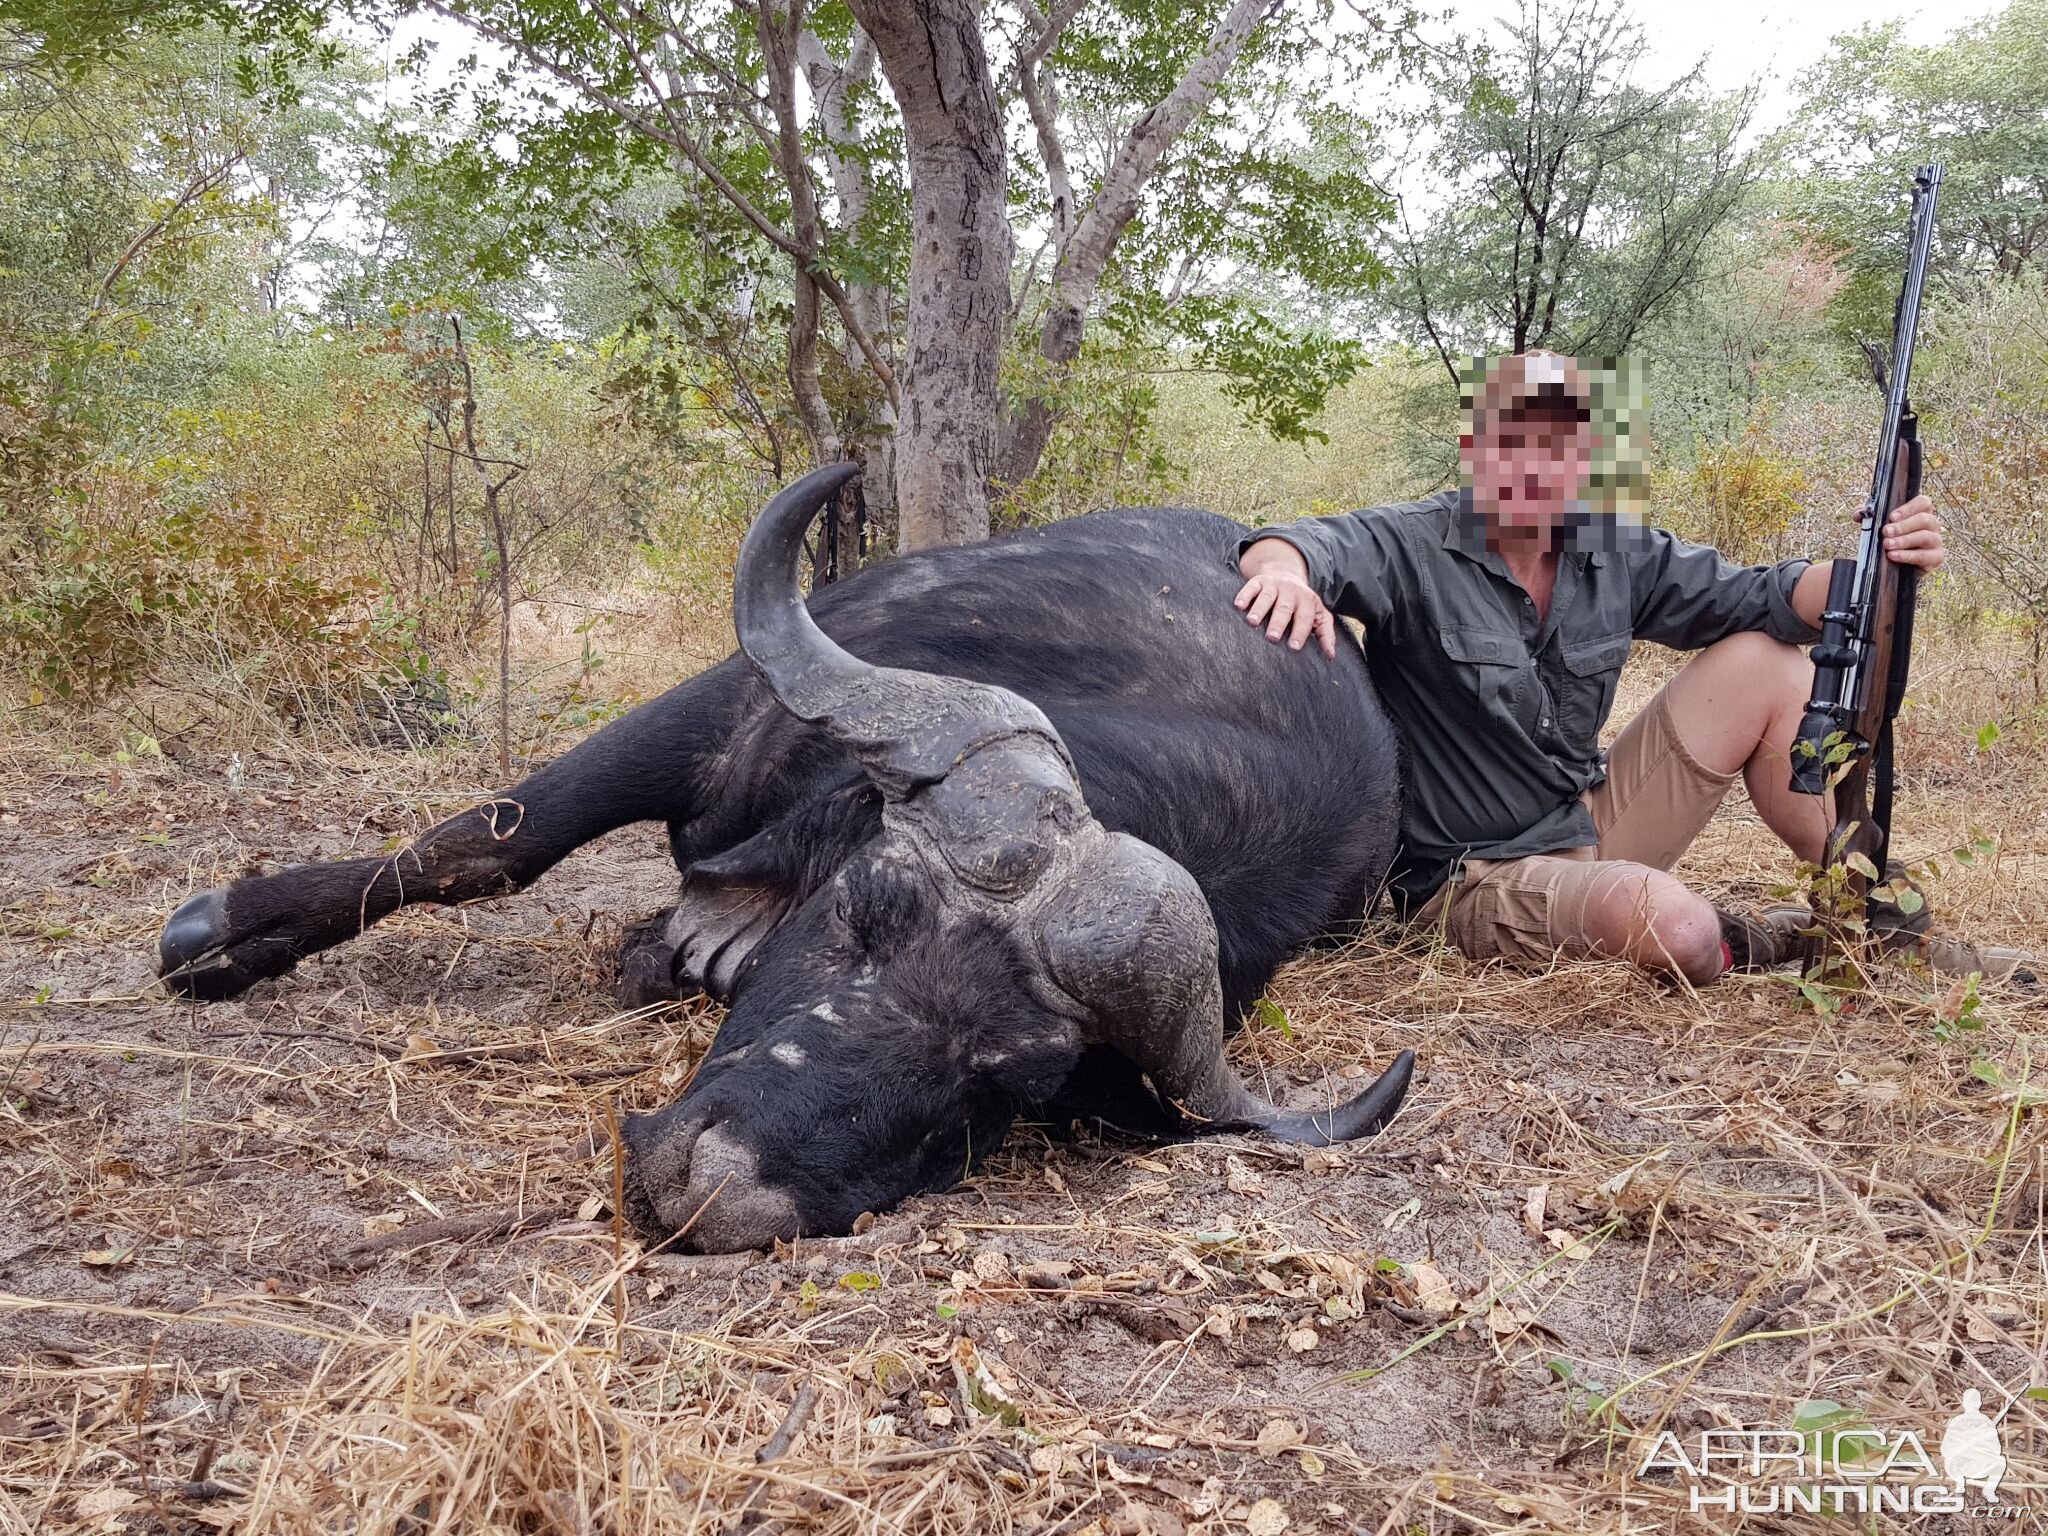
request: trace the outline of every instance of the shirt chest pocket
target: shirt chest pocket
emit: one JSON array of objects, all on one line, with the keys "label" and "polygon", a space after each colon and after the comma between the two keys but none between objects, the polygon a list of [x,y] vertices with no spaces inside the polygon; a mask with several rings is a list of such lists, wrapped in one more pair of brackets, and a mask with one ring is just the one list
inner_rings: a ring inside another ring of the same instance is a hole
[{"label": "shirt chest pocket", "polygon": [[1590,757],[1597,749],[1598,734],[1614,703],[1620,674],[1631,650],[1632,636],[1626,632],[1575,642],[1561,647],[1562,672],[1558,701],[1558,735],[1573,748]]},{"label": "shirt chest pocket", "polygon": [[[1448,664],[1447,686],[1459,694],[1474,700],[1488,721],[1512,720],[1530,734],[1535,734],[1542,693],[1529,652],[1519,635],[1491,629],[1445,625],[1439,629],[1439,644]],[[1446,713],[1456,708],[1449,697],[1445,699]]]}]

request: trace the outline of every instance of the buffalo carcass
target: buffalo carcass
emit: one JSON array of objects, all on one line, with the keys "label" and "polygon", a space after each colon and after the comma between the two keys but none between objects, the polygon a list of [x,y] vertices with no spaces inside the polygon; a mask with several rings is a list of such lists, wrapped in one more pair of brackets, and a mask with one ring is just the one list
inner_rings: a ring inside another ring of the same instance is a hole
[{"label": "buffalo carcass", "polygon": [[651,1234],[712,1251],[838,1231],[918,1190],[947,1187],[1001,1142],[1019,1110],[1086,1114],[1150,1135],[1234,1128],[1316,1143],[1372,1134],[1398,1109],[1414,1063],[1406,1051],[1357,1099],[1289,1113],[1264,1102],[1226,1064],[1222,1040],[1288,954],[1365,909],[1392,856],[1398,799],[1397,746],[1355,647],[1333,661],[1271,644],[1233,609],[1235,523],[1197,510],[1107,511],[969,547],[912,554],[865,570],[803,604],[796,575],[805,529],[855,471],[834,465],[775,497],[747,537],[736,580],[735,617],[744,651],[634,711],[493,801],[445,821],[393,855],[292,868],[192,897],[169,918],[159,947],[167,984],[199,999],[233,996],[411,901],[470,901],[520,889],[581,844],[634,820],[664,819],[682,879],[679,903],[633,932],[622,950],[622,999],[632,1005],[702,990],[730,1005],[713,1044],[675,1105],[628,1121],[625,1181],[635,1221]]}]

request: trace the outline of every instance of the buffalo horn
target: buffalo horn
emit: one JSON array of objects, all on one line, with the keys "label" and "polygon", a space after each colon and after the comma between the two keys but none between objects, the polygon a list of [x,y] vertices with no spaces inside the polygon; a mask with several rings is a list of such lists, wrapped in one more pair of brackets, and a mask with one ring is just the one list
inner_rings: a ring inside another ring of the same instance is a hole
[{"label": "buffalo horn", "polygon": [[779,493],[759,515],[742,545],[735,581],[734,615],[740,646],[781,705],[797,718],[817,725],[855,757],[888,799],[900,801],[919,786],[936,782],[975,745],[1010,731],[1037,732],[1057,742],[1056,732],[1035,705],[1006,690],[953,677],[870,664],[848,653],[819,629],[806,607],[797,579],[804,537],[814,518],[860,472],[857,464],[841,463],[815,470]]}]

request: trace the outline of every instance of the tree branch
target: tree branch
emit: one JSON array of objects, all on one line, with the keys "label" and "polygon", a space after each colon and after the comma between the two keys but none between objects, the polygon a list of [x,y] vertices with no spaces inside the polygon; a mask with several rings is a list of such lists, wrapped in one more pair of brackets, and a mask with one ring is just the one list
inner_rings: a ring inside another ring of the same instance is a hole
[{"label": "tree branch", "polygon": [[843,283],[822,267],[822,252],[805,249],[725,176],[691,133],[676,118],[668,96],[654,91],[665,122],[652,121],[638,106],[562,64],[522,38],[466,10],[460,10],[442,0],[420,0],[424,8],[492,39],[535,67],[611,112],[637,133],[680,151],[696,171],[765,239],[806,271],[832,303],[894,406],[899,399],[896,377],[858,317]]},{"label": "tree branch", "polygon": [[1073,229],[1074,205],[1071,177],[1064,147],[1057,129],[1058,96],[1052,79],[1039,77],[1041,62],[1082,8],[1086,0],[1068,0],[1049,19],[1032,0],[1019,0],[1021,10],[1037,34],[1019,53],[1016,68],[1019,89],[1031,117],[1050,192],[1055,252],[1062,254]]},{"label": "tree branch", "polygon": [[180,213],[191,204],[223,184],[244,157],[242,151],[235,151],[219,165],[196,176],[181,189],[168,208],[132,239],[109,269],[99,287],[90,311],[99,312],[110,302],[114,287],[126,270],[149,244],[166,232]]}]

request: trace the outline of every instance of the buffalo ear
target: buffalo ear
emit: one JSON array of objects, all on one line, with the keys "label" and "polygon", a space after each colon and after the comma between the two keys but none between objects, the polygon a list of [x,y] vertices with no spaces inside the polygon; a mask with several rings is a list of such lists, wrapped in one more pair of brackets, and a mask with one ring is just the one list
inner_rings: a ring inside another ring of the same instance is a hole
[{"label": "buffalo ear", "polygon": [[873,839],[880,824],[879,795],[863,781],[858,781],[798,808],[725,851],[696,860],[683,870],[681,895],[667,926],[671,971],[679,997],[699,989],[719,1002],[729,1002],[744,962],[783,919],[825,884],[853,850]]}]

